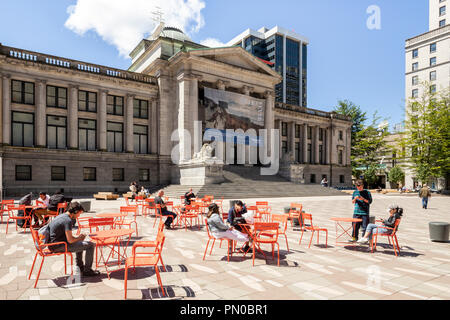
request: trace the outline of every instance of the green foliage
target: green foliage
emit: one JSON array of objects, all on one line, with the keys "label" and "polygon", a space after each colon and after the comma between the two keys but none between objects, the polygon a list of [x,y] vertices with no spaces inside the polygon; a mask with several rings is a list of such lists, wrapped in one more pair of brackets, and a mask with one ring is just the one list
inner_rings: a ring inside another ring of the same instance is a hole
[{"label": "green foliage", "polygon": [[449,149],[450,133],[450,97],[448,89],[443,90],[439,93],[434,93],[429,90],[430,86],[428,83],[423,83],[423,92],[422,96],[416,99],[411,99],[408,103],[407,114],[407,118],[405,122],[405,136],[401,143],[406,151],[404,155],[412,165],[412,169],[419,181],[426,183],[431,178],[435,178],[448,176],[450,172],[450,153]]},{"label": "green foliage", "polygon": [[389,172],[388,176],[388,180],[390,183],[397,184],[402,183],[405,177],[405,174],[401,168],[397,166],[394,166]]},{"label": "green foliage", "polygon": [[377,182],[378,181],[377,172],[378,170],[376,166],[369,166],[368,169],[363,172],[364,178],[367,183],[368,183],[369,187],[372,186],[374,186]]}]

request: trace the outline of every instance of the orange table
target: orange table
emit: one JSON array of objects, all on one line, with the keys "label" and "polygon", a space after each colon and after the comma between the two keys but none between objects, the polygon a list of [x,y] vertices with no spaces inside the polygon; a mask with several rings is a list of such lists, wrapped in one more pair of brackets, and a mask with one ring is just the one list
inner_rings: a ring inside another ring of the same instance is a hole
[{"label": "orange table", "polygon": [[[91,239],[97,240],[100,248],[100,257],[103,262],[103,267],[105,267],[109,280],[110,278],[110,273],[108,270],[108,264],[109,260],[114,253],[118,253],[118,266],[121,266],[122,259],[126,259],[126,249],[130,241],[131,236],[135,231],[132,229],[114,229],[110,230],[105,230],[96,232],[89,235]],[[119,239],[127,236],[129,237],[128,241],[124,249],[122,255],[120,248],[120,243]],[[111,250],[106,260],[103,254],[103,249],[104,247],[112,249]],[[117,271],[123,269],[117,269],[112,271]],[[117,250],[114,249],[117,245]]]},{"label": "orange table", "polygon": [[[349,231],[354,228],[354,223],[361,222],[362,222],[362,219],[348,218],[339,217],[335,217],[330,219],[335,222],[336,226],[336,246],[347,246],[356,245],[356,244],[348,242],[339,241],[340,238],[346,234],[347,235],[348,235],[351,239],[353,235],[349,234]],[[351,227],[346,228],[340,224],[343,223],[347,223],[345,222],[352,223]],[[343,232],[340,235],[339,232]]]},{"label": "orange table", "polygon": [[[256,240],[254,240],[256,236],[256,235],[253,230],[253,225],[246,223],[248,224],[239,224],[239,226],[243,229],[244,233],[248,234],[250,238],[254,241]],[[265,253],[261,250],[259,246],[255,246],[256,250],[263,254],[264,258],[266,258],[266,257]],[[245,257],[245,255],[253,248],[249,247],[251,248],[245,252],[242,251],[242,247],[238,252],[243,252]]]}]

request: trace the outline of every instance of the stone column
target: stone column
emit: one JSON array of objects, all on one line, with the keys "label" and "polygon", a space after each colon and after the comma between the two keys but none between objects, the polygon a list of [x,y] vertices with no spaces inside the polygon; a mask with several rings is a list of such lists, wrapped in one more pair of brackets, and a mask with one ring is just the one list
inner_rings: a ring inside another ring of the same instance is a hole
[{"label": "stone column", "polygon": [[295,122],[291,122],[288,124],[289,136],[289,147],[290,151],[292,151],[295,160],[295,127],[296,123]]},{"label": "stone column", "polygon": [[159,107],[158,109],[159,113],[158,118],[159,124],[158,128],[159,134],[159,149],[160,155],[165,156],[171,156],[172,147],[171,136],[172,133],[175,128],[174,124],[177,120],[177,116],[174,112],[173,107],[176,103],[177,99],[174,93],[171,89],[171,85],[169,76],[160,74],[158,79],[159,87]]},{"label": "stone column", "polygon": [[308,160],[309,162],[308,154],[309,156],[308,149],[308,126],[306,122],[304,125],[303,146],[303,163],[305,164],[309,163]]},{"label": "stone column", "polygon": [[[192,158],[193,155],[201,150],[203,140],[202,137],[202,132],[199,132],[200,138],[195,136],[195,126],[194,128],[195,121],[199,121],[198,98],[198,91],[199,93],[198,84],[199,80],[201,80],[201,76],[191,74],[189,75],[190,81],[189,95],[189,99],[190,119],[189,117],[190,125],[189,125],[191,132],[191,137],[192,141],[191,152]],[[194,140],[196,137],[198,141]]]},{"label": "stone column", "polygon": [[79,86],[73,85],[69,85],[69,92],[68,115],[68,148],[73,150],[78,149],[78,94]]},{"label": "stone column", "polygon": [[2,87],[3,95],[2,93],[3,103],[3,117],[2,121],[3,131],[3,144],[7,145],[11,145],[11,88],[11,82],[9,74],[2,74]]},{"label": "stone column", "polygon": [[[267,131],[267,135],[268,136],[264,137],[266,146],[267,148],[267,154],[271,154],[271,132],[275,127],[274,111],[275,107],[275,93],[272,91],[266,91],[265,96],[266,100],[265,117],[265,128]],[[281,133],[280,131],[280,135],[281,137]]]},{"label": "stone column", "polygon": [[153,154],[158,154],[158,117],[157,102],[158,101],[154,100],[150,102],[150,114],[151,114],[149,122],[149,134],[148,132],[150,139],[150,153]]},{"label": "stone column", "polygon": [[346,161],[347,166],[351,166],[352,164],[352,131],[351,129],[347,129],[347,142],[345,145],[345,149],[347,152],[347,163]]},{"label": "stone column", "polygon": [[47,81],[43,80],[36,80],[36,103],[35,124],[36,146],[39,148],[46,148],[46,132],[47,134],[46,125],[46,87]]},{"label": "stone column", "polygon": [[331,139],[332,133],[331,128],[327,128],[326,133],[326,162],[328,165],[331,164],[331,150],[332,152],[331,145]]},{"label": "stone column", "polygon": [[125,143],[125,152],[130,153],[134,153],[134,103],[135,95],[127,94],[126,99],[125,113],[124,121]]},{"label": "stone column", "polygon": [[315,154],[315,159],[314,163],[316,164],[320,164],[319,151],[319,146],[320,142],[319,135],[320,128],[319,126],[315,126],[314,138],[315,142],[314,141],[315,148],[314,146]]},{"label": "stone column", "polygon": [[107,97],[108,91],[106,90],[100,90],[99,101],[99,109],[97,114],[98,138],[98,143],[99,151],[107,151]]},{"label": "stone column", "polygon": [[[0,123],[3,127],[3,78],[1,73],[0,76]],[[0,130],[0,147],[2,146],[3,142],[3,130]],[[0,187],[2,187],[2,183],[0,180]],[[1,177],[2,170],[0,170],[0,175]],[[1,156],[0,158],[0,165],[1,163]]]}]

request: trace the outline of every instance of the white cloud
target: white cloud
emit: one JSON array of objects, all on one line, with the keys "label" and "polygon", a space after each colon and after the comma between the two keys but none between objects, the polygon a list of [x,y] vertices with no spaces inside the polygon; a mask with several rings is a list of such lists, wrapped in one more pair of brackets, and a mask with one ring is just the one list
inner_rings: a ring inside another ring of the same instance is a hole
[{"label": "white cloud", "polygon": [[153,19],[153,12],[157,11],[156,7],[160,7],[164,14],[163,18],[166,25],[180,28],[188,34],[198,32],[204,25],[204,19],[201,12],[205,7],[205,0],[93,0],[77,0],[77,3],[68,8],[69,17],[64,26],[80,35],[84,35],[87,31],[94,31],[108,43],[114,45],[119,51],[120,55],[128,58],[128,55],[145,35],[150,33],[154,30],[156,23]]},{"label": "white cloud", "polygon": [[226,45],[226,44],[217,39],[213,38],[208,38],[202,41],[201,40],[201,44],[212,48],[225,47]]}]

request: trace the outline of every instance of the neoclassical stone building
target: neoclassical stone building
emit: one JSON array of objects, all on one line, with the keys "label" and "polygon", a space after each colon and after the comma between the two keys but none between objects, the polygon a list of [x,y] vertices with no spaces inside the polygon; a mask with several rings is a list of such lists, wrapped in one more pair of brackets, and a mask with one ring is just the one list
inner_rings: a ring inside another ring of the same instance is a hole
[{"label": "neoclassical stone building", "polygon": [[[142,41],[130,55],[134,61],[128,71],[107,67],[0,45],[0,144],[0,173],[4,194],[10,196],[43,190],[51,193],[61,188],[67,193],[78,195],[104,191],[121,192],[127,190],[130,181],[138,181],[141,185],[152,186],[180,183],[180,166],[173,161],[174,157],[187,162],[202,146],[202,140],[193,133],[200,122],[202,135],[210,129],[222,130],[229,129],[280,129],[279,147],[283,160],[279,174],[299,183],[319,183],[324,175],[337,187],[351,184],[350,151],[350,121],[335,114],[294,106],[275,103],[274,87],[282,78],[261,60],[239,47],[208,48],[193,42],[179,30],[161,25],[152,36]],[[247,142],[246,150],[257,147]],[[193,136],[185,135],[186,130]]]}]

